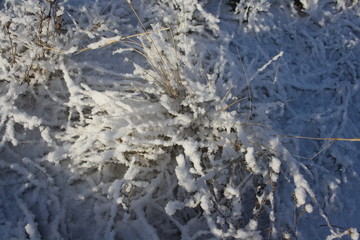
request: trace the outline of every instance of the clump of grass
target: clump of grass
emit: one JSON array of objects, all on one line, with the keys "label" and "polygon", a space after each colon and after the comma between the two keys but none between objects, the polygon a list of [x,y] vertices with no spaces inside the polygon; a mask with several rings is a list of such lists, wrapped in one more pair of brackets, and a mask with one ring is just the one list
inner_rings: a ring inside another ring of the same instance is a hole
[{"label": "clump of grass", "polygon": [[[301,214],[313,211],[312,204],[319,206],[313,192],[299,170],[298,164],[279,143],[277,139],[259,139],[247,131],[235,112],[231,111],[232,106],[240,103],[243,98],[239,98],[228,104],[224,103],[224,98],[217,97],[214,85],[200,83],[186,75],[184,68],[196,71],[183,63],[176,48],[176,41],[170,27],[158,27],[158,31],[146,29],[130,2],[130,7],[142,26],[143,32],[124,37],[118,36],[102,39],[79,51],[78,55],[87,50],[102,48],[119,42],[146,59],[147,67],[134,63],[134,74],[140,75],[144,81],[137,81],[135,88],[131,83],[124,87],[124,91],[113,90],[98,91],[85,84],[81,85],[84,91],[80,94],[86,101],[77,103],[88,108],[88,115],[83,117],[83,124],[69,129],[63,140],[73,142],[67,155],[72,160],[71,164],[77,175],[73,177],[73,182],[82,179],[95,169],[100,171],[111,168],[109,176],[100,179],[109,188],[101,193],[103,197],[113,200],[110,216],[105,210],[97,216],[110,223],[109,232],[116,228],[114,222],[116,218],[128,222],[135,221],[157,229],[161,228],[160,224],[150,225],[155,215],[158,222],[167,222],[166,237],[182,236],[186,240],[200,235],[245,239],[260,239],[264,236],[276,238],[281,231],[287,236],[291,233],[296,235],[296,225]],[[284,222],[276,210],[277,195],[280,178],[293,179],[292,191],[289,195],[294,208],[289,210],[294,216],[293,222]],[[282,51],[262,67],[257,70],[256,74],[262,72],[273,62],[282,56]],[[189,228],[191,221],[199,224],[198,229]],[[325,214],[321,212],[330,229],[332,229]],[[125,50],[120,48],[114,53],[121,53]],[[279,231],[279,226],[285,226],[283,230]]]},{"label": "clump of grass", "polygon": [[[235,113],[228,110],[233,105],[239,103],[241,98],[227,105],[216,93],[215,87],[211,84],[203,84],[187,77],[181,68],[182,64],[177,52],[174,36],[168,27],[157,30],[147,30],[138,16],[144,32],[132,36],[103,39],[79,51],[79,53],[92,49],[97,49],[117,43],[125,44],[131,50],[143,56],[147,61],[149,69],[134,63],[136,73],[140,74],[147,82],[137,85],[136,90],[121,92],[98,92],[86,86],[86,98],[92,101],[90,118],[86,120],[86,125],[72,129],[73,152],[69,154],[73,159],[74,168],[84,171],[86,165],[99,169],[99,160],[123,167],[123,172],[115,177],[122,183],[118,186],[114,181],[122,200],[117,201],[124,213],[143,212],[146,216],[151,215],[145,207],[155,205],[160,208],[159,219],[176,222],[171,231],[180,232],[184,238],[204,232],[213,236],[244,237],[259,239],[261,234],[256,229],[264,230],[273,220],[267,221],[266,225],[258,226],[260,219],[266,219],[274,209],[274,193],[279,170],[270,168],[269,163],[280,161],[273,158],[274,154],[258,143],[253,146],[253,142],[246,135]],[[200,213],[202,225],[198,230],[188,230],[187,222],[195,221]],[[149,219],[137,215],[132,218],[149,223]],[[85,142],[92,147],[85,149],[81,146]],[[105,104],[99,105],[101,99],[107,99]],[[137,206],[137,202],[143,202],[144,206]],[[134,8],[130,5],[136,15]]]}]

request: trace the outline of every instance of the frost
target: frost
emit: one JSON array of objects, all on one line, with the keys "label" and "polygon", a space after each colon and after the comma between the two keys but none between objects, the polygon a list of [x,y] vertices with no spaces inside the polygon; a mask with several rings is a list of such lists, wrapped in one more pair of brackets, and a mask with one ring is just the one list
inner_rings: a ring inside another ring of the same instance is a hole
[{"label": "frost", "polygon": [[174,201],[168,203],[167,204],[165,208],[166,213],[170,215],[174,215],[177,210],[179,210],[183,209],[184,205],[182,202]]},{"label": "frost", "polygon": [[249,147],[248,149],[247,147],[247,153],[245,155],[245,159],[250,169],[256,173],[258,173],[260,171],[258,167],[257,168],[256,160],[254,156],[254,149],[253,147]]},{"label": "frost", "polygon": [[195,181],[194,181],[186,168],[185,164],[185,160],[183,155],[180,155],[176,157],[176,158],[178,165],[175,170],[175,172],[179,182],[179,185],[183,187],[189,192],[194,192],[196,189]]},{"label": "frost", "polygon": [[0,186],[0,231],[4,239],[237,239],[281,239],[316,238],[321,239],[360,238],[356,227],[359,204],[358,149],[352,142],[315,141],[286,136],[334,137],[359,138],[357,104],[359,100],[359,1],[328,1],[224,0],[220,1],[186,0],[92,1],[63,1],[5,0],[0,2],[0,169],[2,180]]},{"label": "frost", "polygon": [[350,228],[342,232],[338,233],[337,233],[333,231],[331,235],[327,236],[326,240],[338,239],[343,237],[346,236],[350,236],[352,240],[358,240],[359,238],[359,233],[356,228]]},{"label": "frost", "polygon": [[308,204],[306,204],[305,207],[306,212],[308,213],[312,213],[313,212],[313,208],[312,205]]},{"label": "frost", "polygon": [[199,146],[196,145],[196,143],[188,141],[186,142],[182,142],[181,144],[184,148],[184,152],[189,159],[193,162],[195,170],[196,170],[198,174],[203,175],[201,164],[200,154],[197,150]]},{"label": "frost", "polygon": [[34,227],[34,226],[30,224],[26,224],[25,229],[27,233],[30,237],[30,239],[37,239],[38,236],[36,236],[36,227]]},{"label": "frost", "polygon": [[305,188],[299,187],[298,186],[295,190],[295,194],[297,205],[298,207],[304,205],[306,202],[306,193],[304,189]]},{"label": "frost", "polygon": [[229,185],[226,189],[225,187],[225,191],[224,195],[226,196],[227,194],[229,199],[230,199],[234,196],[235,197],[240,197],[240,194],[238,190],[230,186]]},{"label": "frost", "polygon": [[115,37],[109,38],[102,38],[100,41],[92,43],[87,46],[87,48],[92,49],[96,49],[101,48],[106,46],[120,41],[121,39],[120,35]]},{"label": "frost", "polygon": [[273,157],[270,164],[271,169],[276,173],[280,173],[280,170],[281,164],[280,160],[274,157]]},{"label": "frost", "polygon": [[349,234],[352,239],[353,240],[358,240],[360,236],[360,235],[356,228],[352,228],[348,231],[350,232]]}]

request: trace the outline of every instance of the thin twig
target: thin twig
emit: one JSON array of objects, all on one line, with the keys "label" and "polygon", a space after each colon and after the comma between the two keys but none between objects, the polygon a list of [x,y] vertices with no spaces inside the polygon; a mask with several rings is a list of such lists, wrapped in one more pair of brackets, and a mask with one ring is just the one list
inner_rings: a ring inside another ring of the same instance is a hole
[{"label": "thin twig", "polygon": [[243,100],[248,99],[247,97],[243,97],[245,98],[241,98],[234,101],[223,108],[222,111],[225,111],[226,110],[235,104]]},{"label": "thin twig", "polygon": [[241,58],[240,53],[238,48],[237,47],[237,51],[240,62],[242,66],[243,70],[246,80],[248,93],[249,97],[248,96],[249,100],[249,108],[248,117],[247,121],[249,122],[251,118],[252,112],[252,103],[253,99],[252,98],[252,94],[250,86],[250,81],[248,77],[248,76],[244,63]]},{"label": "thin twig", "polygon": [[350,141],[354,142],[359,141],[360,143],[360,138],[350,138],[352,139],[346,138],[323,138],[307,137],[299,136],[283,135],[275,135],[273,136],[284,137],[295,138],[304,139],[317,140],[324,141],[322,140],[339,141]]},{"label": "thin twig", "polygon": [[[141,33],[134,34],[129,36],[123,37],[117,40],[110,40],[103,45],[96,49],[103,48],[110,45],[115,43],[122,42],[124,40],[125,40],[136,37],[143,35],[144,35],[160,31],[165,31],[171,29],[168,27],[164,28],[163,28],[155,30],[148,31]],[[75,53],[78,54],[85,51],[93,49],[88,47],[80,50]]]}]

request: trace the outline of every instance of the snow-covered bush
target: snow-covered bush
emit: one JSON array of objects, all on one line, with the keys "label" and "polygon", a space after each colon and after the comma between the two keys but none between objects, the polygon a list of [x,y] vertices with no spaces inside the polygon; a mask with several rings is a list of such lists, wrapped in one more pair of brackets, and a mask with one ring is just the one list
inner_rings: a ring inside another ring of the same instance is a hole
[{"label": "snow-covered bush", "polygon": [[41,3],[38,1],[17,1],[5,1],[5,7],[0,13],[2,29],[0,33],[1,47],[1,79],[4,81],[15,81],[20,83],[35,84],[39,82],[46,81],[54,74],[61,58],[59,46],[62,46],[64,39],[62,35],[67,34],[62,16],[64,9],[59,5],[57,1],[50,1]]},{"label": "snow-covered bush", "polygon": [[[95,192],[112,201],[110,210],[106,208],[96,214],[96,218],[104,218],[108,220],[107,230],[115,236],[121,235],[122,224],[134,221],[141,223],[152,238],[156,238],[155,229],[168,237],[180,236],[184,239],[196,238],[202,235],[209,236],[247,238],[259,238],[257,219],[266,203],[270,204],[273,213],[272,195],[280,168],[280,161],[269,151],[259,145],[253,146],[235,113],[226,111],[227,106],[215,93],[214,86],[210,83],[206,85],[190,79],[173,67],[178,63],[171,63],[168,56],[161,55],[162,63],[154,46],[165,46],[169,44],[152,36],[153,45],[146,48],[144,53],[149,61],[155,64],[156,71],[136,66],[137,70],[148,82],[142,81],[123,87],[122,91],[96,91],[83,84],[79,92],[86,101],[75,103],[91,109],[75,127],[69,129],[63,140],[72,143],[66,155],[71,159],[70,164],[73,171],[72,181],[86,180],[93,170],[101,172]],[[161,229],[161,222],[168,222],[165,229]],[[178,81],[173,83],[173,77],[177,77]],[[258,227],[263,231],[265,226]]]},{"label": "snow-covered bush", "polygon": [[67,91],[62,83],[59,67],[66,57],[58,52],[64,51],[66,44],[70,41],[68,37],[73,33],[62,22],[63,7],[55,1],[32,1],[7,0],[1,1],[0,16],[1,27],[0,32],[0,165],[1,172],[0,201],[0,234],[2,239],[41,239],[45,236],[51,239],[60,239],[64,231],[62,220],[64,215],[58,186],[55,182],[57,169],[43,157],[56,145],[52,138],[54,129],[59,130],[66,115],[66,107],[63,103],[66,101]]},{"label": "snow-covered bush", "polygon": [[[74,35],[70,28],[66,29],[63,18],[64,8],[56,1],[32,1],[8,0],[4,2],[4,7],[0,12],[0,19],[2,28],[0,32],[0,48],[1,52],[0,61],[1,108],[2,115],[1,130],[3,132],[1,144],[8,141],[14,145],[18,144],[14,133],[33,129],[39,127],[42,121],[41,117],[49,121],[45,124],[56,125],[59,123],[53,117],[58,117],[53,115],[43,115],[43,111],[49,111],[50,106],[58,105],[62,105],[67,93],[61,81],[61,72],[59,69],[60,64],[64,61],[66,54],[66,49],[72,51],[69,46],[70,40]],[[20,125],[22,130],[18,131],[14,131],[14,125]],[[51,111],[56,111],[60,109],[54,107]]]},{"label": "snow-covered bush", "polygon": [[240,24],[245,24],[249,28],[254,30],[258,32],[261,31],[266,31],[270,30],[268,25],[270,25],[268,21],[272,18],[271,13],[268,11],[270,7],[275,1],[264,0],[258,1],[253,1],[239,0],[236,4],[235,10],[234,11],[237,16],[239,20]]},{"label": "snow-covered bush", "polygon": [[[73,75],[67,72],[67,67],[63,65],[62,69],[68,86],[74,86],[69,99],[77,119],[58,140],[70,145],[51,154],[64,156],[72,175],[69,183],[74,186],[79,185],[79,201],[85,201],[90,191],[102,201],[94,203],[96,211],[92,213],[98,224],[97,236],[105,235],[109,238],[116,238],[130,233],[124,231],[124,226],[134,226],[140,223],[144,228],[142,235],[152,239],[163,238],[175,238],[190,239],[216,237],[225,237],[243,239],[260,239],[266,235],[266,228],[271,229],[270,235],[277,237],[281,227],[288,220],[280,221],[275,210],[276,185],[284,162],[294,180],[293,191],[296,198],[296,206],[311,212],[312,207],[309,200],[314,196],[306,181],[299,172],[296,161],[292,159],[276,140],[247,131],[236,112],[228,109],[233,104],[218,96],[216,86],[221,83],[197,79],[195,70],[185,53],[194,54],[192,49],[184,49],[185,56],[174,51],[173,35],[166,39],[169,29],[149,34],[143,34],[138,41],[120,38],[103,38],[99,41],[88,45],[87,49],[97,49],[114,42],[123,42],[148,60],[148,66],[134,64],[137,80],[123,82],[105,90],[97,90],[96,85],[86,84],[74,85]],[[114,53],[123,54],[128,48],[117,48]],[[160,25],[152,25],[155,31]],[[292,201],[291,192],[287,197]],[[135,230],[131,227],[132,235]]]},{"label": "snow-covered bush", "polygon": [[[275,135],[282,129],[293,130],[302,124],[277,127],[282,119],[305,119],[287,110],[291,97],[307,89],[322,92],[322,76],[314,74],[314,68],[327,65],[324,56],[330,56],[334,69],[349,68],[354,78],[351,84],[356,90],[356,58],[347,51],[357,53],[357,34],[342,28],[338,37],[327,40],[326,34],[334,32],[330,17],[338,11],[339,25],[357,30],[347,18],[354,19],[357,11],[341,12],[355,7],[354,1],[295,1],[289,4],[274,0],[265,1],[139,0],[134,7],[126,1],[96,1],[90,4],[78,1],[66,9],[58,1],[25,1],[7,0],[0,13],[3,30],[1,34],[0,109],[0,176],[7,180],[0,184],[0,231],[6,238],[35,239],[173,239],[306,239],[329,235],[328,239],[350,236],[358,239],[357,229],[336,227],[330,217],[340,183],[349,173],[334,174],[331,169],[347,162],[341,160],[311,162],[295,158]],[[310,218],[321,226],[304,226]],[[308,48],[321,49],[314,56]],[[339,49],[343,41],[348,49]],[[319,37],[318,26],[325,35]],[[228,2],[235,4],[232,12]],[[326,119],[317,115],[311,119]],[[305,84],[307,78],[312,80],[311,84]],[[300,95],[301,102],[306,100]]]}]

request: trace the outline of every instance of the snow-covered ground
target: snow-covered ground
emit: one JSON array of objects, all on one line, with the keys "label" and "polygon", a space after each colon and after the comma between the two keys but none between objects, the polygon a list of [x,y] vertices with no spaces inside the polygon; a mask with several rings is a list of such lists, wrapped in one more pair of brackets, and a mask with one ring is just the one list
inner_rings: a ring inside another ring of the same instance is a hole
[{"label": "snow-covered ground", "polygon": [[[360,224],[359,142],[351,139],[360,139],[360,45],[360,3],[356,0],[290,0],[126,0],[94,1],[2,0],[0,9],[0,239],[256,239],[359,239]],[[305,139],[300,137],[333,139]]]}]

